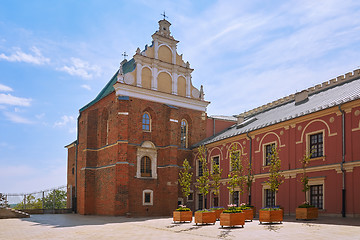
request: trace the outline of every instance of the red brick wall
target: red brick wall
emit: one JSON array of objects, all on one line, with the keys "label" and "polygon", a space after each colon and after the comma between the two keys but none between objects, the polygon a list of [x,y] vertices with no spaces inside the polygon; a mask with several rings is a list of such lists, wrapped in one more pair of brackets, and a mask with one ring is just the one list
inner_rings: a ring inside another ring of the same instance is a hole
[{"label": "red brick wall", "polygon": [[[80,214],[121,215],[128,213],[141,216],[170,215],[177,206],[179,191],[177,183],[179,168],[185,158],[191,160],[192,152],[188,149],[180,149],[180,123],[182,119],[186,119],[189,125],[188,140],[189,146],[205,138],[206,122],[202,117],[202,112],[183,108],[172,108],[164,104],[133,98],[126,100],[118,100],[114,92],[81,113],[79,120],[78,179],[78,209]],[[136,178],[137,162],[137,149],[145,141],[151,141],[157,148],[157,179],[142,179]],[[151,115],[151,132],[142,132],[142,116],[145,111]],[[143,206],[143,193],[144,189],[153,190],[153,206]],[[169,119],[177,120],[179,122],[173,122]]]}]

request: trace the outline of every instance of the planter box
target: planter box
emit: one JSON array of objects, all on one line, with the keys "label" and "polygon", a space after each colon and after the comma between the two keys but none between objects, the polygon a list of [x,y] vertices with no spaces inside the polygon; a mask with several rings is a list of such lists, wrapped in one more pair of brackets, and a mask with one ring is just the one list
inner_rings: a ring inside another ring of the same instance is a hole
[{"label": "planter box", "polygon": [[245,223],[245,213],[243,212],[239,213],[221,213],[220,216],[220,225],[221,227],[226,226],[232,227],[237,225],[241,225],[243,227]]},{"label": "planter box", "polygon": [[318,217],[318,208],[296,208],[296,219],[306,219],[304,220],[317,219]]},{"label": "planter box", "polygon": [[260,224],[264,222],[268,222],[271,223],[276,222],[280,222],[280,224],[283,220],[283,210],[281,209],[279,210],[270,210],[272,211],[259,210],[259,220]]},{"label": "planter box", "polygon": [[195,212],[195,222],[197,226],[198,222],[200,224],[211,224],[209,223],[215,224],[216,220],[216,216],[215,211],[212,211],[208,212]]},{"label": "planter box", "polygon": [[216,219],[217,220],[221,219],[220,218],[220,214],[225,210],[223,209],[217,209],[212,211],[215,211]]},{"label": "planter box", "polygon": [[192,211],[174,211],[173,214],[173,221],[176,222],[188,222],[186,221],[192,222]]},{"label": "planter box", "polygon": [[252,221],[254,216],[253,209],[246,209],[248,210],[243,210],[243,211],[245,215],[245,220],[249,220]]}]

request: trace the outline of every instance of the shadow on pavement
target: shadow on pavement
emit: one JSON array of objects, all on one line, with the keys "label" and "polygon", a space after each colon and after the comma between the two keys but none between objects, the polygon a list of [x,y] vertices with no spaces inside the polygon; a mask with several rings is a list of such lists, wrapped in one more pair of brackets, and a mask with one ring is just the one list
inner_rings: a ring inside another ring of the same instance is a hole
[{"label": "shadow on pavement", "polygon": [[156,219],[160,219],[162,217],[133,217],[129,218],[122,216],[102,216],[90,215],[68,214],[41,214],[35,215],[35,214],[28,218],[22,218],[21,220],[25,222],[31,222],[35,225],[49,226],[51,227],[58,228],[79,226],[92,225],[102,225],[114,223],[140,222],[144,222],[144,221]]},{"label": "shadow on pavement", "polygon": [[355,226],[360,227],[360,218],[358,217],[348,217],[342,218],[344,217],[339,217],[327,216],[319,215],[318,219],[314,220],[297,220],[296,221],[295,216],[284,216],[284,222],[304,223],[305,224],[318,224],[337,225],[342,225]]}]

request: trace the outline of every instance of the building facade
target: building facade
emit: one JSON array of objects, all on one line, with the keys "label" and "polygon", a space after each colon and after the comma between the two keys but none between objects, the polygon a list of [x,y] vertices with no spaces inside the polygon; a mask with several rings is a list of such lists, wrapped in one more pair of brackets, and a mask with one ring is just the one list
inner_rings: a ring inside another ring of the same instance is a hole
[{"label": "building facade", "polygon": [[[202,86],[199,90],[192,85],[190,64],[176,51],[178,42],[171,35],[169,21],[161,20],[157,31],[152,36],[152,44],[142,50],[138,48],[132,59],[122,61],[119,69],[95,99],[79,110],[77,140],[67,146],[68,152],[68,205],[81,214],[146,216],[169,215],[181,203],[186,202],[187,206],[195,210],[202,206],[202,198],[196,187],[196,179],[201,173],[197,150],[198,146],[205,145],[210,170],[213,162],[223,169],[219,196],[214,194],[213,188],[205,199],[206,207],[221,206],[225,207],[230,203],[250,202],[258,209],[272,205],[280,205],[287,214],[293,214],[297,206],[306,200],[318,207],[321,213],[354,216],[360,215],[360,193],[359,189],[360,177],[360,69],[339,77],[233,117],[217,116],[208,117],[205,110],[209,103],[205,101]],[[240,150],[247,164],[251,162],[254,179],[249,192],[230,194],[227,185],[230,168],[230,151],[234,145]],[[274,145],[278,149],[284,181],[276,195],[272,194],[265,182],[269,176],[268,155]],[[189,159],[194,174],[191,193],[187,199],[183,199],[178,183],[178,174],[184,159]],[[302,170],[300,160],[309,150],[313,151],[307,171],[309,178],[310,190],[305,199],[300,180]]]},{"label": "building facade", "polygon": [[[211,192],[207,197],[207,207],[226,206],[231,203],[251,202],[257,209],[277,205],[283,207],[285,214],[294,214],[296,207],[306,201],[320,208],[320,214],[330,214],[348,216],[360,216],[360,190],[359,186],[360,178],[360,69],[353,72],[292,95],[286,97],[244,113],[238,115],[238,123],[227,130],[197,144],[196,146],[205,145],[207,149],[207,157],[210,170],[212,159],[216,160],[223,171],[220,190],[220,194],[216,196]],[[233,146],[240,150],[245,166],[251,161],[254,178],[250,192],[230,194],[227,188],[228,176],[230,169],[230,152]],[[269,176],[269,155],[274,145],[279,151],[279,157],[281,161],[281,172],[284,176],[284,181],[275,195],[270,191],[266,182]],[[310,188],[306,200],[300,179],[303,172],[301,160],[305,155],[311,153],[310,162],[306,170],[308,175]],[[202,197],[194,187],[195,197],[195,209],[202,205]],[[202,173],[195,153],[194,162],[197,176]]]}]

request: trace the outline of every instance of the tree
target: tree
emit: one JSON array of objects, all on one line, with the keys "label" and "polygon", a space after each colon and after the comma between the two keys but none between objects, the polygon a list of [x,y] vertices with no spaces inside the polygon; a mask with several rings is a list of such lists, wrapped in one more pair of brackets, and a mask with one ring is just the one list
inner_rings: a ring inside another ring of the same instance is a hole
[{"label": "tree", "polygon": [[229,180],[228,183],[228,189],[232,196],[235,191],[238,187],[240,195],[241,194],[243,194],[245,187],[246,182],[246,178],[244,172],[242,152],[243,151],[239,150],[235,145],[231,148],[230,153],[230,158],[231,170],[229,174],[228,175]]},{"label": "tree", "polygon": [[300,161],[302,165],[303,173],[301,178],[300,179],[301,182],[303,187],[302,191],[304,192],[305,202],[307,202],[307,194],[309,189],[310,189],[308,176],[307,176],[306,172],[306,168],[310,160],[312,153],[307,154],[306,151],[302,159],[300,159]]},{"label": "tree", "polygon": [[213,187],[214,191],[215,192],[213,192],[215,196],[219,195],[220,183],[222,171],[220,168],[219,164],[216,164],[213,159],[212,162],[212,166],[211,178],[213,182],[212,182],[211,186]]},{"label": "tree", "polygon": [[248,205],[251,205],[251,187],[253,182],[254,176],[252,168],[252,165],[250,161],[249,162],[247,168],[247,172],[246,181],[248,196],[249,197],[248,200]]},{"label": "tree", "polygon": [[267,184],[272,192],[274,193],[278,192],[278,189],[280,185],[284,182],[284,176],[280,173],[281,165],[281,161],[279,157],[279,149],[278,151],[277,147],[273,146],[272,149],[270,157],[271,162],[270,160],[269,171],[270,175],[268,181],[266,181]]},{"label": "tree", "polygon": [[204,146],[200,146],[198,149],[199,156],[198,159],[202,168],[202,176],[199,176],[196,180],[198,184],[197,183],[196,188],[198,188],[200,193],[202,194],[202,200],[203,198],[202,205],[202,209],[206,208],[205,207],[205,196],[208,194],[210,186],[209,182],[210,180],[210,173],[208,167],[208,162],[206,156],[206,147]]},{"label": "tree", "polygon": [[67,195],[66,191],[57,189],[50,192],[44,199],[44,209],[53,209],[53,206],[55,209],[59,209],[66,208],[66,199]]},{"label": "tree", "polygon": [[189,196],[190,192],[191,181],[193,174],[194,173],[190,173],[190,169],[191,169],[190,165],[187,159],[185,159],[183,163],[183,165],[182,169],[179,173],[179,180],[178,180],[181,187],[182,192],[185,202],[185,199]]},{"label": "tree", "polygon": [[[22,209],[42,209],[42,202],[40,198],[37,199],[31,194],[27,195],[25,195],[25,202],[24,204],[24,200],[20,203],[13,208],[21,210]],[[24,205],[25,203],[25,207]]]}]

